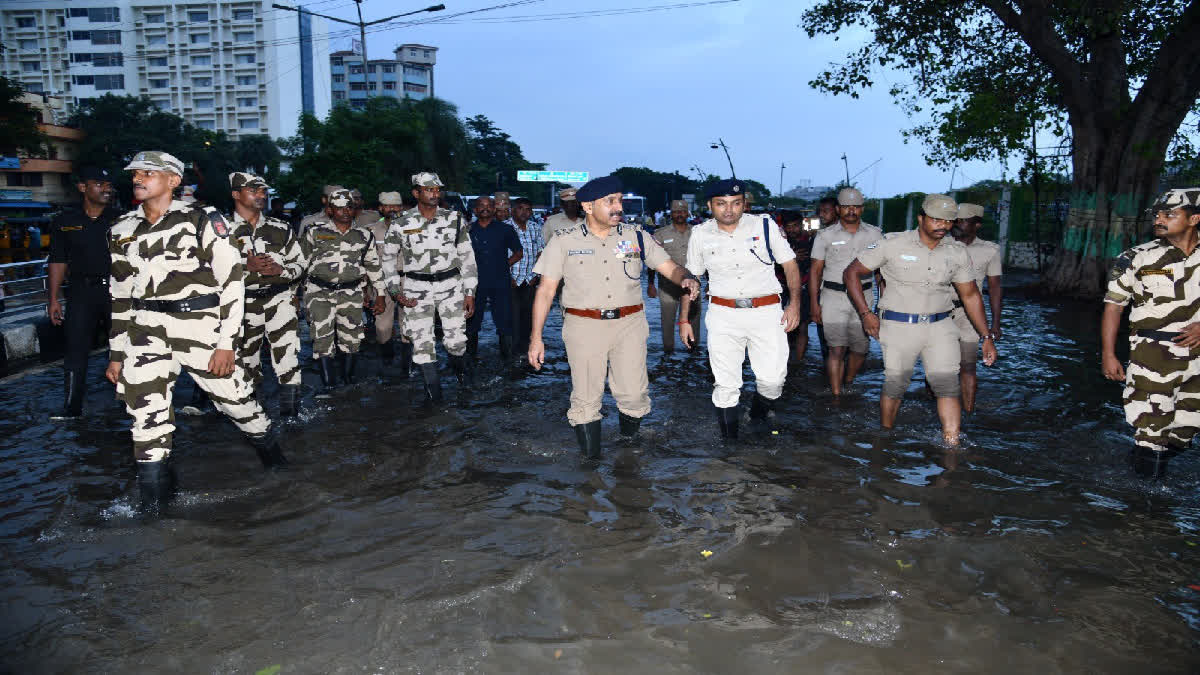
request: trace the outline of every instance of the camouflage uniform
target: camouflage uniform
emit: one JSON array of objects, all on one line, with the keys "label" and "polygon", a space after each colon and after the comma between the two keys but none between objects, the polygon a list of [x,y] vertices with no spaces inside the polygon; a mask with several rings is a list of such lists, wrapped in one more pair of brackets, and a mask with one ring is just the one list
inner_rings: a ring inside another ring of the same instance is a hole
[{"label": "camouflage uniform", "polygon": [[[314,358],[328,357],[339,351],[349,354],[357,353],[362,340],[363,280],[376,293],[383,292],[380,262],[371,230],[351,225],[343,234],[329,216],[324,216],[311,224],[301,239],[302,254],[307,262],[307,281],[305,287],[306,315],[311,327]],[[342,190],[329,195],[330,206],[349,205],[349,192]]]},{"label": "camouflage uniform", "polygon": [[[1126,419],[1134,428],[1136,445],[1161,452],[1171,446],[1187,446],[1200,428],[1200,360],[1195,352],[1170,341],[1189,324],[1200,321],[1200,249],[1188,256],[1164,239],[1157,239],[1125,251],[1115,259],[1111,268],[1105,302],[1121,306],[1132,305],[1130,316],[1130,356],[1123,394]],[[1167,193],[1165,208],[1200,203],[1200,191],[1173,190]]]},{"label": "camouflage uniform", "polygon": [[435,316],[440,317],[446,351],[453,356],[462,356],[466,349],[465,316],[463,304],[464,296],[473,296],[477,285],[477,271],[467,223],[460,212],[439,208],[432,220],[426,220],[421,215],[418,207],[402,213],[390,227],[385,241],[383,266],[391,275],[387,282],[387,291],[394,296],[400,293],[417,302],[416,306],[406,310],[404,334],[414,345],[414,364],[424,364],[436,362],[434,328]]},{"label": "camouflage uniform", "polygon": [[[149,223],[141,206],[121,217],[110,230],[112,317],[109,360],[123,363],[116,390],[133,419],[132,428],[135,460],[154,463],[170,455],[175,416],[171,405],[175,382],[181,370],[186,369],[199,387],[208,393],[217,409],[253,438],[264,438],[272,424],[255,398],[236,359],[232,375],[217,378],[206,371],[215,349],[233,350],[242,324],[244,287],[238,250],[228,241],[228,225],[216,210],[173,201],[158,222]],[[183,165],[165,153],[139,153],[128,169],[154,168],[146,162],[162,162],[164,156],[179,165],[171,170],[181,175]],[[154,302],[190,300],[202,306],[211,298],[215,306],[185,311],[158,311]]]},{"label": "camouflage uniform", "polygon": [[270,344],[270,357],[280,386],[298,386],[302,382],[298,359],[300,347],[297,310],[292,301],[291,287],[303,275],[306,264],[299,244],[287,223],[260,213],[258,226],[246,221],[235,212],[231,220],[232,242],[241,252],[243,264],[249,255],[268,253],[284,269],[279,276],[264,276],[244,268],[245,300],[242,340],[239,356],[246,375],[257,390],[262,382],[261,349],[264,335]]}]

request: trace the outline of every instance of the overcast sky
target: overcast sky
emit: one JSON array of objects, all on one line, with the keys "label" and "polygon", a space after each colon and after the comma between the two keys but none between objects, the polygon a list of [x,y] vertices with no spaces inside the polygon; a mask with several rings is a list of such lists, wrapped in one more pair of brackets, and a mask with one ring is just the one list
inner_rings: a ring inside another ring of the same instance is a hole
[{"label": "overcast sky", "polygon": [[[404,27],[368,34],[368,56],[387,59],[397,44],[414,41],[439,47],[435,94],[457,105],[463,117],[484,113],[521,145],[528,160],[548,163],[548,168],[605,174],[623,165],[689,173],[692,166],[727,177],[729,169],[723,153],[709,147],[720,136],[729,146],[739,177],[757,179],[777,192],[783,162],[785,191],[807,178],[815,185],[832,185],[845,175],[841,155],[846,152],[852,176],[882,157],[854,181],[871,197],[914,191],[946,191],[952,172],[925,165],[921,146],[904,143],[900,132],[912,124],[886,94],[888,72],[880,72],[876,88],[857,99],[819,94],[806,84],[826,65],[854,47],[863,36],[811,39],[798,26],[800,14],[810,3],[787,0],[752,0],[651,12],[550,21],[496,22],[505,18],[680,4],[680,0],[526,0],[526,4],[475,14],[449,22]],[[423,6],[430,0],[400,3],[383,0],[365,0],[362,10],[367,21]],[[999,163],[970,163],[957,168],[955,187],[1002,175]],[[494,6],[506,0],[444,0],[447,9],[428,18]],[[307,4],[312,10],[355,20],[353,5],[330,0]],[[333,49],[349,48],[349,38],[335,41]]]}]

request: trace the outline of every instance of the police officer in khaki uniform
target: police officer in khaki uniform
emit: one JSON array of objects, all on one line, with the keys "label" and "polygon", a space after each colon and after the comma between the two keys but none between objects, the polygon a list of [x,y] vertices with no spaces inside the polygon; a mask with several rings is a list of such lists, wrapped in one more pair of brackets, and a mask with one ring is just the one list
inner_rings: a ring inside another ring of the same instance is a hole
[{"label": "police officer in khaki uniform", "polygon": [[[984,363],[991,366],[997,356],[994,339],[988,332],[981,294],[972,275],[969,258],[964,246],[946,237],[957,216],[957,205],[951,197],[932,193],[924,198],[917,230],[889,234],[866,249],[843,272],[843,282],[868,334],[879,339],[884,360],[885,380],[881,394],[881,426],[892,428],[916,361],[920,357],[930,386],[935,394],[945,443],[957,445],[961,422],[959,370],[960,361],[959,334],[950,316],[956,291],[973,326],[983,335]],[[862,286],[862,277],[876,270],[882,273],[886,286],[879,304],[880,316],[870,311]]]},{"label": "police officer in khaki uniform", "polygon": [[652,268],[696,297],[700,287],[694,276],[673,262],[660,245],[637,228],[623,224],[622,197],[624,189],[619,177],[607,176],[589,181],[576,194],[588,219],[575,231],[558,234],[552,239],[533,270],[544,278],[538,289],[533,308],[533,324],[528,357],[532,368],[541,369],[545,354],[542,331],[560,279],[563,283],[562,302],[565,313],[562,332],[573,382],[568,416],[583,454],[593,459],[600,457],[601,408],[606,378],[619,410],[621,436],[632,437],[637,433],[641,418],[651,410],[646,365],[648,325],[643,309],[640,278],[644,267]]},{"label": "police officer in khaki uniform", "polygon": [[[971,264],[972,275],[981,291],[986,278],[991,309],[991,333],[998,342],[1001,338],[1000,318],[1003,291],[1001,286],[1002,264],[1002,249],[998,244],[978,238],[977,233],[982,223],[984,211],[981,205],[961,202],[958,206],[957,218],[953,231],[955,239],[966,247]],[[978,385],[977,368],[980,334],[976,332],[962,307],[962,302],[955,297],[952,319],[959,331],[961,355],[960,377],[963,410],[967,412],[973,412]]]},{"label": "police officer in khaki uniform", "polygon": [[[677,323],[690,323],[697,343],[699,339],[700,303],[692,304],[685,319],[680,314],[680,304],[684,290],[667,280],[662,280],[656,290],[654,273],[648,270],[647,295],[652,298],[658,297],[660,308],[661,331],[664,353],[671,353],[674,349],[674,337]],[[655,241],[667,251],[674,263],[687,268],[688,245],[691,239],[693,229],[688,222],[689,212],[688,202],[682,200],[672,200],[671,205],[669,226],[657,229],[654,234]]]},{"label": "police officer in khaki uniform", "polygon": [[561,232],[574,231],[586,221],[577,197],[577,188],[566,188],[559,191],[558,195],[564,210],[547,218],[544,223],[542,232],[544,243],[548,244],[555,235]]},{"label": "police officer in khaki uniform", "polygon": [[[404,307],[396,303],[389,294],[384,293],[384,312],[375,318],[376,342],[378,346],[382,366],[386,369],[391,367],[396,353],[396,347],[392,340],[397,322],[401,328],[399,377],[405,379],[409,378],[412,363],[413,345],[404,335]],[[385,241],[388,230],[403,210],[403,198],[399,191],[382,192],[378,195],[379,217],[369,227],[374,237],[381,262],[385,260],[384,253]],[[382,269],[384,284],[395,272],[404,270],[396,270]],[[373,302],[374,298],[369,296],[368,299]],[[397,260],[398,265],[403,261]]]}]

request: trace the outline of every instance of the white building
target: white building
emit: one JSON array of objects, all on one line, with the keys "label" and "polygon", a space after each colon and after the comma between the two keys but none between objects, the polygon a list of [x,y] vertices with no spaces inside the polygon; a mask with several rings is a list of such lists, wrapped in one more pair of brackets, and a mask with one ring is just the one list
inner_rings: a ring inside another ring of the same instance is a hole
[{"label": "white building", "polygon": [[302,108],[322,118],[330,108],[328,32],[324,19],[269,7],[271,3],[252,0],[222,0],[166,3],[143,0],[81,0],[64,7],[41,1],[6,0],[0,4],[0,73],[24,84],[29,91],[64,96],[70,105],[105,94],[150,96],[160,108],[177,113],[200,128],[224,131],[232,136],[264,133],[276,138],[294,135]]}]

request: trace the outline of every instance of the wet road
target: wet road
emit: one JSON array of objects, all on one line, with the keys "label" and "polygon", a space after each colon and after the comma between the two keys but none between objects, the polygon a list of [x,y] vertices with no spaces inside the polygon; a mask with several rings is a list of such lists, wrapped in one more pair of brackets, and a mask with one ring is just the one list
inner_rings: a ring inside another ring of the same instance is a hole
[{"label": "wet road", "polygon": [[133,485],[126,416],[113,405],[94,358],[88,420],[60,427],[44,417],[60,405],[61,375],[53,369],[6,380],[0,390],[0,669],[18,673],[251,673],[280,664],[282,673],[603,672],[654,673],[1198,672],[1200,666],[1200,464],[1194,452],[1176,459],[1167,485],[1150,489],[1130,478],[1124,463],[1129,441],[1118,405],[1119,389],[1098,374],[1095,307],[1052,307],[1015,297],[1007,300],[1001,363],[982,373],[978,412],[966,420],[966,446],[956,453],[943,450],[932,405],[914,380],[894,433],[877,430],[880,360],[875,346],[865,377],[841,403],[824,393],[814,343],[807,364],[794,370],[778,412],[779,435],[757,434],[730,450],[717,443],[705,361],[694,356],[661,357],[655,324],[650,358],[654,409],[634,447],[617,447],[615,408],[606,403],[605,460],[597,467],[580,462],[565,418],[567,369],[555,327],[546,371],[512,382],[492,376],[470,404],[421,413],[417,382],[384,388],[370,379],[321,406],[306,398],[305,420],[286,432],[293,469],[267,477],[234,428],[218,416],[180,419],[175,454],[182,491],[169,519],[142,524],[129,508]]}]

